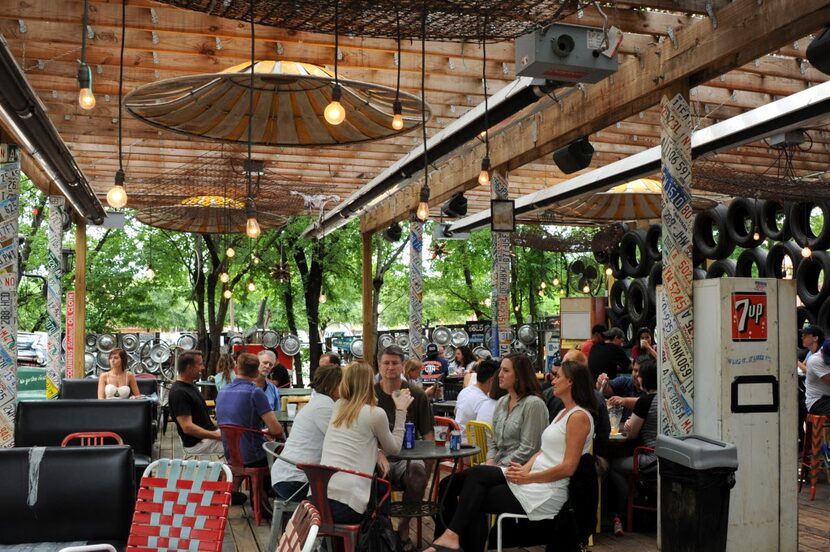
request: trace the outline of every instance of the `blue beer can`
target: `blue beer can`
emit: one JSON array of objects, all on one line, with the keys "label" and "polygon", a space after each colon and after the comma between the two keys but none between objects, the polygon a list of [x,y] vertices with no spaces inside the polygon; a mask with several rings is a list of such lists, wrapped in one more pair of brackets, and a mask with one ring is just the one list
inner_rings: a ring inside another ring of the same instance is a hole
[{"label": "blue beer can", "polygon": [[451,432],[450,441],[450,450],[455,451],[460,450],[461,442],[461,430],[455,430]]},{"label": "blue beer can", "polygon": [[413,449],[415,445],[415,423],[405,423],[405,432],[403,446],[404,449]]}]

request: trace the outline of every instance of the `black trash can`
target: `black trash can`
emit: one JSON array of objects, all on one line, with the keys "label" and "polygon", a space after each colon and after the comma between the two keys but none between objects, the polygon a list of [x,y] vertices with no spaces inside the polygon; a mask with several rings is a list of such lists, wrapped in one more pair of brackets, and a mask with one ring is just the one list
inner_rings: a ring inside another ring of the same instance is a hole
[{"label": "black trash can", "polygon": [[663,552],[725,552],[728,526],[730,491],[735,484],[735,472],[738,466],[737,448],[733,445],[694,435],[678,438],[658,435],[656,451],[659,460],[661,511],[661,543]]}]

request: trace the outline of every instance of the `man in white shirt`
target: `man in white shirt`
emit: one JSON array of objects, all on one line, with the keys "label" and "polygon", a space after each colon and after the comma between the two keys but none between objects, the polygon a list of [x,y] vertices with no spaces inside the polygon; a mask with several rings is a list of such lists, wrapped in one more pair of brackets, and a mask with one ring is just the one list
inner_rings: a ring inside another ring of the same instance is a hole
[{"label": "man in white shirt", "polygon": [[823,343],[819,354],[814,354],[807,360],[807,372],[805,384],[806,390],[806,406],[809,413],[826,416],[830,416],[830,338]]},{"label": "man in white shirt", "polygon": [[494,380],[493,376],[498,370],[498,364],[493,361],[482,361],[476,369],[476,383],[466,387],[458,394],[455,415],[455,420],[461,428],[462,434],[462,442],[467,443],[465,427],[467,422],[471,420],[476,420],[481,406],[489,400],[489,394]]}]

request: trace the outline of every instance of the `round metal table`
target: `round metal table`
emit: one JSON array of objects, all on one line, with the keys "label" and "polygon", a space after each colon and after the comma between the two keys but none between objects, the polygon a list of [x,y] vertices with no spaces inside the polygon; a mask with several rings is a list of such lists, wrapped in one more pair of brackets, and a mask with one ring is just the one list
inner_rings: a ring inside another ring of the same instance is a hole
[{"label": "round metal table", "polygon": [[309,388],[278,388],[279,393],[281,397],[296,396],[310,396],[313,390]]},{"label": "round metal table", "polygon": [[[439,478],[439,463],[443,460],[453,460],[453,466],[450,475],[455,474],[459,462],[462,458],[477,455],[480,451],[479,447],[471,445],[464,445],[458,450],[450,450],[448,444],[440,447],[435,445],[434,441],[416,440],[414,448],[410,449],[401,448],[400,453],[393,455],[389,455],[389,461],[396,461],[403,460],[407,461],[407,470],[409,461],[413,460],[434,461],[433,474],[427,495],[431,499]],[[439,504],[428,500],[417,502],[402,502],[392,503],[390,515],[394,517],[419,517],[432,516],[438,514],[440,510]]]}]

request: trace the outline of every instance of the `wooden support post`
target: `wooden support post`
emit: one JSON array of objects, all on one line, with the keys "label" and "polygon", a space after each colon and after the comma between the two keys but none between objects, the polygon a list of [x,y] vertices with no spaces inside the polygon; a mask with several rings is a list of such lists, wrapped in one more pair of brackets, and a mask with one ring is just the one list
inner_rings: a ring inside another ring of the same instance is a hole
[{"label": "wooden support post", "polygon": [[692,169],[691,156],[691,113],[688,101],[689,90],[688,81],[683,80],[667,88],[661,100],[661,163],[663,184],[662,243],[663,283],[658,302],[658,319],[659,343],[663,350],[660,374],[659,398],[661,402],[661,433],[676,435],[689,435],[693,428],[694,383],[693,378],[693,339],[694,321],[692,295],[693,285],[692,234],[693,214],[691,200]]},{"label": "wooden support post", "polygon": [[85,358],[86,326],[85,321],[86,289],[87,244],[86,223],[82,218],[76,224],[75,269],[75,308],[74,312],[75,320],[75,334],[74,344],[75,348],[74,363],[74,377],[85,377]]},{"label": "wooden support post", "polygon": [[364,360],[374,367],[376,363],[375,356],[375,339],[376,329],[373,324],[373,314],[372,310],[373,300],[372,253],[372,233],[362,233],[362,296],[363,330]]}]

